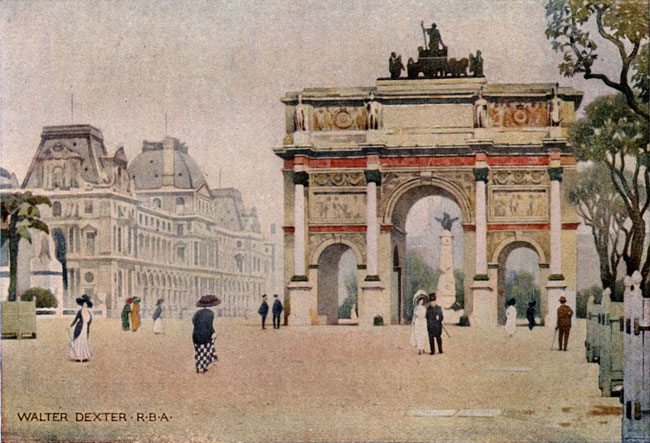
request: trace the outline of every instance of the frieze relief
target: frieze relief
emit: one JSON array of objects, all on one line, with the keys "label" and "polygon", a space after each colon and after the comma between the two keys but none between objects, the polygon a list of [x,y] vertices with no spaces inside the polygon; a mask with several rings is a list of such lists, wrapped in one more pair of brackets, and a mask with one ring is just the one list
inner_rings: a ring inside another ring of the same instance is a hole
[{"label": "frieze relief", "polygon": [[310,196],[309,200],[310,222],[315,223],[339,223],[362,222],[365,220],[365,215],[366,197],[365,192],[343,193],[337,192],[313,191]]},{"label": "frieze relief", "polygon": [[319,107],[314,109],[313,114],[313,131],[332,130],[367,130],[367,115],[366,110],[362,107],[342,107]]},{"label": "frieze relief", "polygon": [[329,186],[335,187],[352,186],[365,186],[365,179],[363,171],[337,172],[317,173],[313,173],[310,175],[312,182],[312,186],[328,187]]},{"label": "frieze relief", "polygon": [[488,111],[489,125],[493,127],[513,128],[526,127],[542,127],[548,125],[548,103],[537,101],[514,101],[510,102],[490,102],[488,105]]},{"label": "frieze relief", "polygon": [[543,221],[547,220],[548,207],[546,190],[491,190],[490,215],[495,219],[506,219],[510,220],[524,218],[527,222],[531,219]]},{"label": "frieze relief", "polygon": [[493,170],[492,172],[493,184],[498,185],[539,185],[546,184],[547,181],[545,180],[548,175],[546,169],[533,169],[529,170],[517,170],[513,171],[503,170]]},{"label": "frieze relief", "polygon": [[317,264],[319,257],[313,255],[323,243],[327,242],[332,244],[345,242],[354,244],[358,250],[362,255],[362,259],[364,263],[357,263],[360,264],[364,264],[366,259],[366,234],[359,232],[347,232],[343,233],[310,233],[308,237],[308,243],[310,262],[309,264]]}]

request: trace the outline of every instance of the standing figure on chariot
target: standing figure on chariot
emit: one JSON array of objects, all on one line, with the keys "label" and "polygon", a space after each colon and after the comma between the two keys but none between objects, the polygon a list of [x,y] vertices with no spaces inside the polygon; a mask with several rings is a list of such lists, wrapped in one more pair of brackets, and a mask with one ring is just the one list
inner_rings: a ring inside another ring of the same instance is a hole
[{"label": "standing figure on chariot", "polygon": [[440,33],[435,23],[432,23],[431,28],[425,28],[422,21],[421,26],[424,32],[429,35],[429,53],[431,57],[447,57],[447,48],[442,41]]}]

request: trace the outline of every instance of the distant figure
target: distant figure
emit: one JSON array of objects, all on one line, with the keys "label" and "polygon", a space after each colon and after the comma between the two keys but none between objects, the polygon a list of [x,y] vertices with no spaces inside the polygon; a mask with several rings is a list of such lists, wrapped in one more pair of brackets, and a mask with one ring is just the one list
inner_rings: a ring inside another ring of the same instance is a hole
[{"label": "distant figure", "polygon": [[379,118],[380,104],[374,100],[374,94],[371,92],[369,96],[369,102],[366,103],[367,113],[367,129],[371,130],[375,130],[379,128]]},{"label": "distant figure", "polygon": [[262,319],[262,329],[265,329],[265,322],[269,309],[268,304],[266,298],[267,298],[266,294],[263,294],[262,298],[262,302],[260,307],[258,311],[259,315],[261,315]]},{"label": "distant figure", "polygon": [[69,359],[79,362],[87,362],[91,356],[89,341],[89,327],[92,321],[92,315],[89,309],[93,306],[89,296],[84,294],[82,297],[76,299],[77,304],[82,307],[77,313],[72,323],[68,328],[68,333],[74,326],[74,331],[70,338],[70,342]]},{"label": "distant figure", "polygon": [[431,350],[430,354],[435,355],[434,339],[436,340],[439,353],[443,353],[442,346],[442,340],[441,336],[442,330],[443,313],[441,307],[436,302],[436,294],[432,292],[429,296],[430,304],[426,311],[427,328],[429,337],[430,350]]},{"label": "distant figure", "polygon": [[529,302],[526,314],[529,326],[529,330],[532,330],[536,324],[535,323],[536,305],[536,301],[533,301]]},{"label": "distant figure", "polygon": [[552,97],[550,101],[549,112],[549,120],[550,126],[560,126],[562,120],[561,117],[561,101],[558,97],[556,88],[552,88]]},{"label": "distant figure", "polygon": [[567,351],[567,347],[571,326],[571,319],[574,312],[570,307],[565,304],[567,300],[564,295],[559,298],[560,305],[557,310],[557,323],[556,327],[559,331],[559,350]]},{"label": "distant figure", "polygon": [[141,300],[139,297],[135,297],[132,299],[133,305],[130,316],[131,318],[131,328],[133,332],[137,331],[140,325],[140,317],[139,312],[140,308],[139,304]]},{"label": "distant figure", "polygon": [[389,70],[391,79],[397,79],[400,77],[401,73],[405,68],[402,62],[401,55],[397,56],[395,52],[391,52],[391,55],[389,59]]},{"label": "distant figure", "polygon": [[505,330],[509,337],[509,339],[513,337],[516,330],[516,321],[517,317],[516,302],[514,298],[507,301],[506,308],[506,317]]},{"label": "distant figure", "polygon": [[478,94],[478,98],[474,103],[474,128],[488,128],[488,102],[483,98],[481,89]]},{"label": "distant figure", "polygon": [[440,222],[442,227],[443,227],[443,230],[451,231],[453,223],[460,217],[456,217],[452,219],[448,213],[447,212],[443,212],[443,218],[437,218],[436,216],[436,220]]},{"label": "distant figure", "polygon": [[202,308],[195,313],[192,319],[194,329],[192,337],[194,343],[196,372],[203,373],[207,371],[210,364],[214,363],[218,360],[214,346],[214,341],[216,337],[215,331],[213,325],[214,313],[207,308],[218,305],[221,302],[219,298],[213,295],[204,295],[196,304],[197,307]]},{"label": "distant figure", "polygon": [[470,54],[469,59],[470,70],[475,77],[483,77],[483,59],[480,50],[477,50],[476,55]]},{"label": "distant figure", "polygon": [[294,122],[296,131],[306,131],[306,111],[305,107],[302,103],[302,96],[300,93],[298,96],[298,104],[296,105],[295,112]]},{"label": "distant figure", "polygon": [[274,300],[272,308],[273,320],[273,328],[275,329],[279,329],[280,327],[280,322],[281,314],[284,308],[280,300],[279,299],[277,294],[274,294]]},{"label": "distant figure", "polygon": [[130,330],[130,319],[131,307],[132,299],[128,298],[125,302],[121,315],[122,323],[122,328],[125,332]]},{"label": "distant figure", "polygon": [[418,355],[425,354],[425,349],[427,338],[427,309],[425,305],[428,297],[424,291],[420,290],[415,294],[413,315],[411,337],[411,345],[418,349]]},{"label": "distant figure", "polygon": [[153,317],[153,329],[154,333],[159,334],[163,332],[163,326],[161,317],[162,315],[162,304],[164,301],[164,299],[158,299],[157,302],[157,306],[154,312]]}]

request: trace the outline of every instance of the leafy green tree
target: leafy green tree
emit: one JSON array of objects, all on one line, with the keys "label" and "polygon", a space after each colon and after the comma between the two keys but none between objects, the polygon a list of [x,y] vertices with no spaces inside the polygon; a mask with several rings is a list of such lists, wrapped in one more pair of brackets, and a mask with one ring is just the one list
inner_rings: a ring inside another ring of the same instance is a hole
[{"label": "leafy green tree", "polygon": [[540,290],[535,281],[535,277],[531,274],[524,271],[509,273],[505,288],[506,300],[513,298],[515,298],[518,317],[525,317],[529,302],[535,301],[538,309],[539,309],[539,298]]},{"label": "leafy green tree", "polygon": [[454,271],[456,291],[456,301],[461,305],[459,306],[464,307],[464,272],[460,270],[456,269]]},{"label": "leafy green tree", "polygon": [[40,219],[40,213],[37,206],[43,204],[51,205],[50,200],[44,196],[35,196],[28,191],[23,193],[18,192],[4,194],[0,195],[1,201],[2,238],[1,242],[9,241],[10,283],[8,293],[8,301],[16,301],[16,280],[19,242],[22,237],[31,243],[30,229],[36,229],[49,234],[48,226]]},{"label": "leafy green tree", "polygon": [[[605,166],[614,189],[622,202],[626,216],[629,220],[621,230],[623,234],[622,255],[628,275],[639,269],[642,277],[642,286],[644,294],[650,294],[648,283],[648,275],[650,271],[650,262],[645,241],[646,233],[645,216],[650,205],[650,173],[648,166],[650,152],[649,147],[649,131],[648,122],[633,112],[621,95],[611,95],[598,98],[588,105],[585,110],[586,116],[575,123],[570,130],[569,138],[573,145],[579,160],[596,162]],[[615,273],[615,268],[610,270]]]},{"label": "leafy green tree", "polygon": [[412,298],[417,290],[422,290],[428,293],[435,292],[439,276],[439,270],[433,270],[418,251],[412,250],[408,252],[407,261],[407,287],[405,301],[405,313],[408,318],[412,318],[413,307]]},{"label": "leafy green tree", "polygon": [[22,293],[20,297],[21,301],[30,301],[36,297],[36,308],[56,308],[58,304],[57,300],[50,290],[43,288],[38,287],[34,287],[27,290]]},{"label": "leafy green tree", "polygon": [[345,286],[348,296],[344,300],[342,304],[338,309],[338,317],[341,318],[347,319],[351,318],[351,311],[354,305],[358,307],[358,295],[357,278],[355,274],[351,273],[346,276],[344,280]]},{"label": "leafy green tree", "polygon": [[567,184],[569,200],[575,205],[578,214],[591,230],[599,260],[600,268],[600,276],[602,288],[609,288],[613,293],[619,264],[631,238],[629,228],[624,223],[628,219],[626,209],[622,199],[615,189],[610,178],[610,171],[603,163],[595,163],[578,174],[577,180],[568,182]]},{"label": "leafy green tree", "polygon": [[[621,93],[630,109],[647,122],[649,118],[648,109],[648,76],[649,0],[548,0],[546,7],[547,24],[546,37],[552,40],[552,46],[555,51],[563,53],[563,61],[559,66],[560,72],[569,78],[581,73],[586,79],[598,79],[611,88]],[[598,47],[601,42],[614,45],[621,63],[617,79],[595,70],[594,63],[599,57]],[[597,37],[591,32],[596,27]]]}]

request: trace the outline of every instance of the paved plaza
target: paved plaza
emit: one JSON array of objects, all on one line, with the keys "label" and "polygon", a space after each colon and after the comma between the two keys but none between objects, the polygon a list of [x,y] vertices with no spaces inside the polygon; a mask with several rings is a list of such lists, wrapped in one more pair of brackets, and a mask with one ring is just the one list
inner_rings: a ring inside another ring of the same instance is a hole
[{"label": "paved plaza", "polygon": [[37,340],[2,340],[2,413],[3,441],[396,441],[467,442],[620,442],[621,419],[618,398],[602,398],[597,387],[598,366],[584,360],[584,319],[572,329],[568,352],[550,351],[553,330],[520,328],[510,341],[500,328],[485,330],[447,326],[451,338],[444,337],[444,355],[419,355],[409,344],[410,326],[390,326],[361,329],[351,326],[296,327],[262,331],[254,320],[216,320],[218,365],[203,375],[194,371],[191,320],[165,320],[165,335],[153,335],[151,319],[144,319],[141,329],[134,333],[121,331],[119,319],[96,319],[91,326],[92,361],[84,364],[66,361],[68,319],[40,319]]}]

